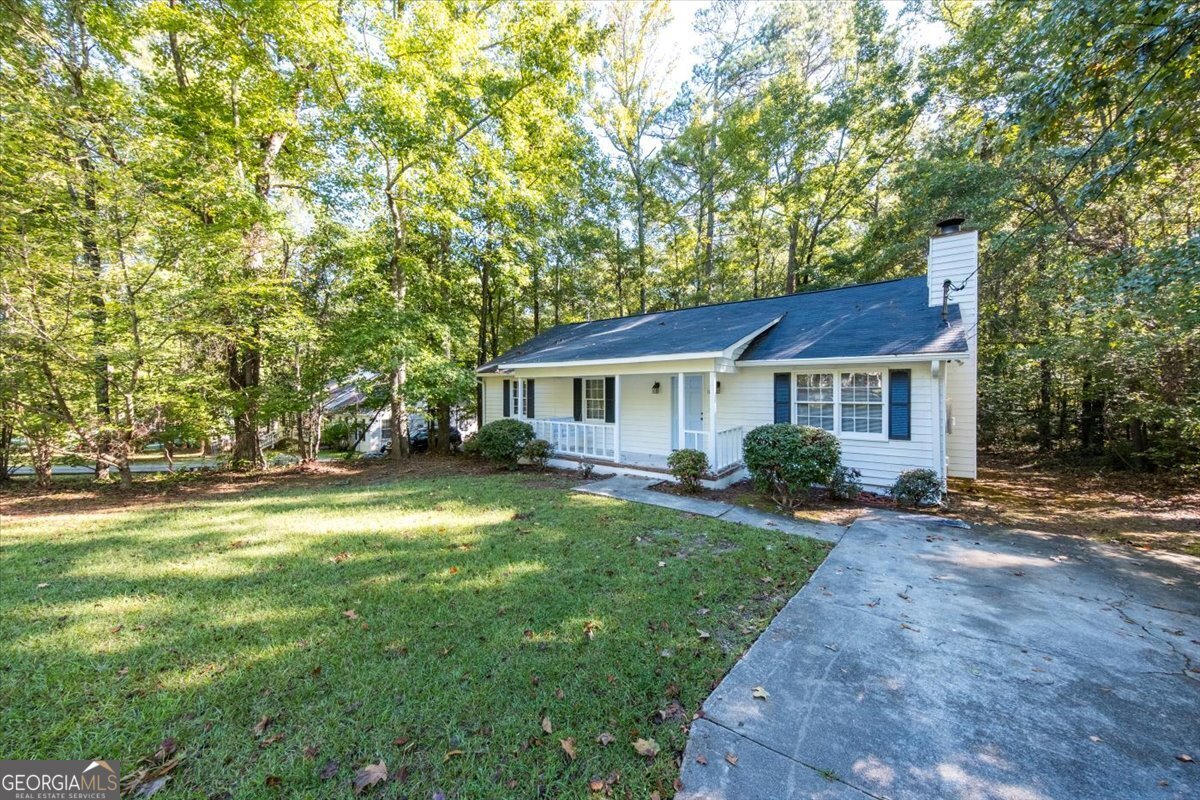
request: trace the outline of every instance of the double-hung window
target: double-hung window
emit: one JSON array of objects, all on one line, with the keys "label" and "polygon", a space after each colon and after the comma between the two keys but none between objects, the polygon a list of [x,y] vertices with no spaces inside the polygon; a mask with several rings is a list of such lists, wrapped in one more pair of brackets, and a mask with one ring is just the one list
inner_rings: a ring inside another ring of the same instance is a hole
[{"label": "double-hung window", "polygon": [[795,376],[795,423],[820,428],[831,432],[835,430],[835,390],[833,373],[800,373]]},{"label": "double-hung window", "polygon": [[842,372],[840,379],[840,431],[844,433],[884,434],[884,396],[882,372],[874,372]]},{"label": "double-hung window", "polygon": [[584,419],[588,422],[605,422],[606,418],[605,395],[605,378],[587,378],[583,379],[584,403]]}]

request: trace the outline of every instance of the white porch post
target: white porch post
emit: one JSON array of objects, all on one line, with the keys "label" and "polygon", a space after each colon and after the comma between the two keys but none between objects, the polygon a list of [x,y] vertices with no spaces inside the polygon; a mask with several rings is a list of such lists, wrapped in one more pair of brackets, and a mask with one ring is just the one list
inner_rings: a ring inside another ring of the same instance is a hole
[{"label": "white porch post", "polygon": [[709,434],[707,446],[707,455],[710,466],[714,473],[718,470],[716,461],[717,453],[717,380],[715,371],[709,371]]},{"label": "white porch post", "polygon": [[685,376],[683,372],[679,372],[677,376],[677,422],[679,434],[679,449],[685,449],[687,445],[685,431]]},{"label": "white porch post", "polygon": [[621,377],[619,373],[614,376],[614,442],[613,446],[614,450],[614,455],[613,460],[617,463],[621,463],[621,407],[620,403],[621,391]]}]

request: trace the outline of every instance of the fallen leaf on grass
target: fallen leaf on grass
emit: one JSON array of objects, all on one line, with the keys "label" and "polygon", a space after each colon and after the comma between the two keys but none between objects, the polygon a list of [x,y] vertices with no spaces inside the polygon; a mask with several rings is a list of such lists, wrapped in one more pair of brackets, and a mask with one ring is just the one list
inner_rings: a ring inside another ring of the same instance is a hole
[{"label": "fallen leaf on grass", "polygon": [[731,766],[736,766],[738,762],[738,758],[735,754],[731,753],[726,753],[725,759]]},{"label": "fallen leaf on grass", "polygon": [[560,746],[571,761],[577,757],[575,740],[570,737],[560,740]]},{"label": "fallen leaf on grass", "polygon": [[260,744],[260,748],[265,748],[284,739],[286,734],[280,733],[276,733],[261,740]]},{"label": "fallen leaf on grass", "polygon": [[589,621],[585,623],[583,630],[586,639],[590,641],[594,639],[597,625],[594,621]]},{"label": "fallen leaf on grass", "polygon": [[280,776],[271,774],[267,776],[264,782],[266,787],[271,788],[280,788],[283,782]]},{"label": "fallen leaf on grass", "polygon": [[158,750],[153,757],[156,762],[163,762],[177,751],[177,744],[174,738],[168,737],[161,742]]},{"label": "fallen leaf on grass", "polygon": [[602,732],[595,740],[602,746],[606,746],[615,741],[615,737],[607,732]]},{"label": "fallen leaf on grass", "polygon": [[594,793],[598,793],[604,791],[605,787],[605,783],[602,779],[594,778],[589,781],[589,790]]},{"label": "fallen leaf on grass", "polygon": [[685,710],[676,700],[672,700],[666,707],[655,712],[651,720],[657,724],[662,724],[669,721],[683,719],[686,714]]},{"label": "fallen leaf on grass", "polygon": [[756,686],[752,691],[752,696],[757,699],[765,700],[769,698],[769,693],[761,686]]},{"label": "fallen leaf on grass", "polygon": [[318,748],[311,745],[309,745],[304,748],[303,753],[304,757],[308,759],[314,759],[318,754]]},{"label": "fallen leaf on grass", "polygon": [[546,715],[541,721],[541,726],[543,730],[546,734],[551,734],[553,731],[553,727],[550,718]]},{"label": "fallen leaf on grass", "polygon": [[339,564],[351,557],[347,551],[342,552],[338,553],[328,559],[332,563]]},{"label": "fallen leaf on grass", "polygon": [[319,773],[320,780],[329,780],[339,771],[340,765],[336,760],[329,760],[322,768]]},{"label": "fallen leaf on grass", "polygon": [[464,755],[464,751],[456,749],[447,752],[443,759],[443,763],[448,762],[452,757]]},{"label": "fallen leaf on grass", "polygon": [[355,609],[350,609],[343,612],[342,611],[342,615],[348,619],[353,620],[358,619],[358,615]]},{"label": "fallen leaf on grass", "polygon": [[705,641],[711,638],[711,634],[708,632],[697,628],[697,633],[700,640]]},{"label": "fallen leaf on grass", "polygon": [[270,716],[264,715],[260,719],[253,727],[252,732],[257,736],[262,734],[272,722],[272,718]]},{"label": "fallen leaf on grass", "polygon": [[138,798],[147,798],[152,796],[165,786],[170,779],[170,776],[164,776],[144,784],[137,790],[134,796]]},{"label": "fallen leaf on grass", "polygon": [[638,738],[633,744],[634,749],[638,754],[648,758],[653,758],[659,753],[659,747],[656,741],[652,739],[642,739]]},{"label": "fallen leaf on grass", "polygon": [[386,780],[388,776],[386,765],[382,760],[376,764],[369,764],[356,772],[353,783],[354,790],[355,794],[360,794],[366,789]]},{"label": "fallen leaf on grass", "polygon": [[562,700],[566,697],[564,691],[560,688],[558,688],[555,693],[558,700]]},{"label": "fallen leaf on grass", "polygon": [[708,762],[706,757],[702,754],[697,756],[695,760],[697,764],[702,766],[706,766]]},{"label": "fallen leaf on grass", "polygon": [[41,582],[43,583],[38,583],[36,588],[41,589],[47,588],[51,585],[50,584],[46,582]]}]

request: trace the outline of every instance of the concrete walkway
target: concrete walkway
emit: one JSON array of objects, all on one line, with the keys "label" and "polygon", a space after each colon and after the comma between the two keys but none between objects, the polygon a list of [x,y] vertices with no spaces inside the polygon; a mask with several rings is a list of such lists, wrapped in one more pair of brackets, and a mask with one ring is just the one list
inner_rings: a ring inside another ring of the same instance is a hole
[{"label": "concrete walkway", "polygon": [[829,524],[801,522],[781,516],[722,502],[665,493],[648,488],[662,480],[633,476],[615,476],[576,487],[576,491],[669,508],[681,511],[720,519],[724,521],[792,534],[806,536],[832,542],[839,542],[846,528]]},{"label": "concrete walkway", "polygon": [[[676,800],[780,800],[784,798],[927,798],[931,800],[1097,800],[1101,798],[1172,800],[1200,797],[1200,559],[1148,553],[1035,534],[991,534],[949,527],[925,517],[873,511],[852,525],[833,552],[704,703],[701,719],[693,720]],[[770,696],[755,698],[757,686]]]}]

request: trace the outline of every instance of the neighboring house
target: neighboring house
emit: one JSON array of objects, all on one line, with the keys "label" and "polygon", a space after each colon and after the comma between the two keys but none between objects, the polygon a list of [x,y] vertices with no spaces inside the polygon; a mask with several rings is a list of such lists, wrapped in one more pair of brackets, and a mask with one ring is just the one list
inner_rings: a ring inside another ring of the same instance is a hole
[{"label": "neighboring house", "polygon": [[[326,387],[327,396],[322,409],[332,419],[342,420],[350,423],[350,437],[343,445],[363,453],[377,452],[386,444],[390,444],[392,435],[391,408],[388,403],[376,410],[365,405],[368,398],[358,386],[375,381],[378,376],[368,373],[356,377],[355,382],[345,384],[329,383]],[[451,410],[451,423],[465,436],[474,430],[475,424],[473,416],[454,406]],[[423,404],[418,404],[408,414],[410,435],[423,431],[427,425]]]},{"label": "neighboring house", "polygon": [[554,447],[559,467],[587,460],[611,472],[662,475],[669,452],[684,447],[705,451],[713,468],[715,487],[743,478],[742,437],[755,426],[780,422],[812,425],[833,431],[841,443],[844,464],[859,469],[867,487],[888,489],[902,470],[931,467],[942,476],[976,477],[976,348],[978,232],[960,230],[961,219],[941,222],[929,246],[927,275],[842,288],[555,326],[479,368],[485,423],[505,417],[525,418]]}]

